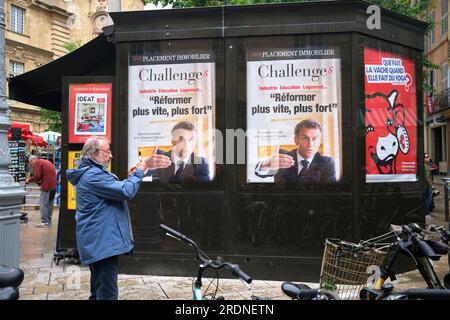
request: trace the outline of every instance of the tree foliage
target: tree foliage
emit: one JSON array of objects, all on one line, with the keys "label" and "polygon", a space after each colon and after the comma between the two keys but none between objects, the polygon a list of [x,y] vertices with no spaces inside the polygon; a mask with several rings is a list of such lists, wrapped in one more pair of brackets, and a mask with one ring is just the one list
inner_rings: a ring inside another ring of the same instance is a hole
[{"label": "tree foliage", "polygon": [[[164,7],[170,5],[174,8],[205,7],[226,5],[242,5],[253,4],[276,3],[303,2],[306,0],[144,0],[145,3],[150,3],[156,5],[160,5]],[[393,11],[406,15],[410,17],[417,18],[421,16],[431,4],[433,0],[369,0],[368,2]]]},{"label": "tree foliage", "polygon": [[[368,0],[368,2],[383,8],[417,19],[422,20],[428,23],[427,34],[429,34],[431,30],[434,30],[435,24],[427,14],[427,9],[432,8],[433,6],[433,0]],[[240,5],[272,3],[303,2],[305,0],[144,0],[144,2],[165,7],[169,5],[174,8],[205,7],[227,5]],[[439,69],[439,66],[433,64],[424,54],[423,58],[424,74],[424,91],[428,94],[433,92],[432,86],[428,85],[428,75],[431,70]]]},{"label": "tree foliage", "polygon": [[61,114],[60,112],[46,109],[41,109],[41,120],[45,123],[49,125],[48,131],[49,130],[61,133],[62,127],[62,123]]},{"label": "tree foliage", "polygon": [[66,43],[62,46],[68,51],[68,53],[72,52],[82,46],[82,41],[80,40],[76,40],[78,41],[74,41]]},{"label": "tree foliage", "polygon": [[239,5],[256,4],[273,3],[296,2],[302,2],[305,0],[283,0],[285,1],[279,0],[143,0],[147,3],[151,3],[155,5],[159,5],[164,7],[170,5],[174,8],[179,8],[202,7],[206,7],[226,5]]}]

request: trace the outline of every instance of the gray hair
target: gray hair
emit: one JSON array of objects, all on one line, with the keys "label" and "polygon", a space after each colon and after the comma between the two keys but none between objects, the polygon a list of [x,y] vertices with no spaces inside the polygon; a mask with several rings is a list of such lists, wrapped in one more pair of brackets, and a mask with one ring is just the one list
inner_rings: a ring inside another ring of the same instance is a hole
[{"label": "gray hair", "polygon": [[109,140],[104,137],[98,137],[94,136],[87,139],[87,140],[83,146],[81,153],[81,157],[86,157],[92,159],[93,156],[97,155],[100,149],[100,145],[99,141],[101,140],[106,141],[109,145]]},{"label": "gray hair", "polygon": [[29,161],[37,160],[40,158],[38,156],[34,155],[30,155],[29,157]]}]

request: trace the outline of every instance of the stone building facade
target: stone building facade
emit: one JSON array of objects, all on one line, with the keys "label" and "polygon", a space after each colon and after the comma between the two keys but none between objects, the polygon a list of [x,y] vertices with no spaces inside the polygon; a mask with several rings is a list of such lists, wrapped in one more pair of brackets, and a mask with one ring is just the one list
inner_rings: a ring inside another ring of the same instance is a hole
[{"label": "stone building facade", "polygon": [[427,16],[434,22],[435,28],[427,35],[425,46],[426,54],[431,62],[439,66],[439,69],[429,70],[428,82],[434,89],[434,94],[427,96],[424,100],[426,104],[425,118],[425,150],[438,165],[439,174],[446,175],[449,173],[450,149],[450,73],[449,64],[450,58],[448,9],[450,0],[434,0],[427,12]]},{"label": "stone building facade", "polygon": [[[82,45],[88,42],[98,35],[103,27],[111,22],[108,13],[109,6],[113,4],[122,11],[144,10],[144,2],[140,0],[14,0],[6,0],[4,5],[6,28],[6,58],[5,58],[7,78],[29,71],[69,53],[63,46],[67,43],[78,43]],[[10,121],[30,124],[33,132],[39,133],[47,130],[47,125],[41,122],[40,108],[9,100],[10,110]]]}]

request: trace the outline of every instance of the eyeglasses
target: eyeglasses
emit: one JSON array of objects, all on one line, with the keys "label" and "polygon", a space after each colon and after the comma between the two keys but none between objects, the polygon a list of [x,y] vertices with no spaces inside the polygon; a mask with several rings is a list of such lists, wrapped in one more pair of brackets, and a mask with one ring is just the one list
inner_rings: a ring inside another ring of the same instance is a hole
[{"label": "eyeglasses", "polygon": [[111,150],[110,149],[102,150],[104,149],[99,149],[99,151],[102,151],[108,154],[111,154]]}]

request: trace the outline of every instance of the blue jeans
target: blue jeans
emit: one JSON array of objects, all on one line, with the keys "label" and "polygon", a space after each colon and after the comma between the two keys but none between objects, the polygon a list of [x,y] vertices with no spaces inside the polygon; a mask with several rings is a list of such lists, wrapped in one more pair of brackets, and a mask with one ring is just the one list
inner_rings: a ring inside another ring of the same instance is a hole
[{"label": "blue jeans", "polygon": [[424,195],[425,215],[430,215],[430,210],[432,198],[432,188],[427,186],[428,187],[425,187]]},{"label": "blue jeans", "polygon": [[108,258],[95,262],[89,265],[91,273],[90,286],[91,284],[91,295],[88,300],[118,300],[118,256],[113,256]]}]

